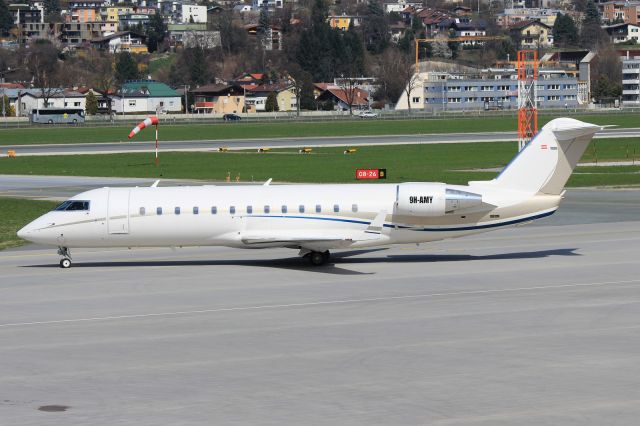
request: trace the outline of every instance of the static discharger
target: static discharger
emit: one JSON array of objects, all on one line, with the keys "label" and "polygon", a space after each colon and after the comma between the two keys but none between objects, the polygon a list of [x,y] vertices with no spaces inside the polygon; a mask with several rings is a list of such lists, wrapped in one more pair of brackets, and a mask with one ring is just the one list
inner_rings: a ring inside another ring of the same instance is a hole
[{"label": "static discharger", "polygon": [[132,130],[128,136],[129,139],[132,139],[136,135],[143,129],[151,125],[155,126],[155,162],[157,167],[159,163],[159,157],[158,152],[159,148],[158,131],[159,121],[156,116],[152,116],[147,118],[136,126]]}]

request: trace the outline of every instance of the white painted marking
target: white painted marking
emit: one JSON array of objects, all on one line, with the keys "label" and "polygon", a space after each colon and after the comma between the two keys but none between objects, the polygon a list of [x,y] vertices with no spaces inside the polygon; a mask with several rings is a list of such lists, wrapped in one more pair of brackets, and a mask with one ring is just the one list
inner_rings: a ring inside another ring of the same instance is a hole
[{"label": "white painted marking", "polygon": [[508,289],[491,289],[436,293],[369,298],[336,300],[280,304],[222,308],[185,311],[151,313],[70,319],[11,323],[0,324],[0,328],[4,328],[37,325],[49,325],[71,323],[90,322],[157,317],[166,317],[212,313],[261,310],[270,310],[288,308],[310,307],[317,306],[347,304],[354,304],[400,300],[409,300],[453,296],[479,295],[484,294],[542,290],[552,290],[559,289],[631,284],[640,283],[640,279],[628,280],[570,284],[524,287]]}]

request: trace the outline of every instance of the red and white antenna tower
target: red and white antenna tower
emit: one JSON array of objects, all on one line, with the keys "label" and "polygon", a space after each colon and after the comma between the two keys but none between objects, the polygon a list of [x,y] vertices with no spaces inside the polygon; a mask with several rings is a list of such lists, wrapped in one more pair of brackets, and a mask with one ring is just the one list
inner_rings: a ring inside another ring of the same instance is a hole
[{"label": "red and white antenna tower", "polygon": [[527,143],[534,137],[538,130],[537,103],[537,90],[538,64],[537,51],[533,50],[519,50],[517,54],[518,88],[518,126],[519,150],[522,150]]}]

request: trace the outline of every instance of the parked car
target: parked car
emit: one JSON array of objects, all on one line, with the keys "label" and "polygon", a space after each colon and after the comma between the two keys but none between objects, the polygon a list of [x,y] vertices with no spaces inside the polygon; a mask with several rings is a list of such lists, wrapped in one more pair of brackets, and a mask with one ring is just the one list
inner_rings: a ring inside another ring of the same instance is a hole
[{"label": "parked car", "polygon": [[230,113],[228,114],[224,114],[223,116],[223,120],[226,121],[237,121],[241,120],[241,117],[235,114]]},{"label": "parked car", "polygon": [[376,118],[379,116],[374,112],[369,110],[367,111],[362,111],[359,115],[360,118]]}]

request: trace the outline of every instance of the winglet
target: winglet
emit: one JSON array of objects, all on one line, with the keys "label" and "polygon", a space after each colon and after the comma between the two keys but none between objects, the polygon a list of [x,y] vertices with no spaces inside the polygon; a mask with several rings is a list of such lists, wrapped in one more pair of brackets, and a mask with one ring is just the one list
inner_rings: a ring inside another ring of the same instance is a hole
[{"label": "winglet", "polygon": [[151,186],[151,187],[155,187],[153,188],[157,187],[160,182],[160,180],[156,180]]},{"label": "winglet", "polygon": [[262,185],[265,186],[269,186],[272,181],[272,178],[270,178]]},{"label": "winglet", "polygon": [[380,234],[384,224],[385,219],[387,214],[386,210],[381,210],[376,216],[369,226],[367,228],[365,231],[367,233],[371,233]]}]

